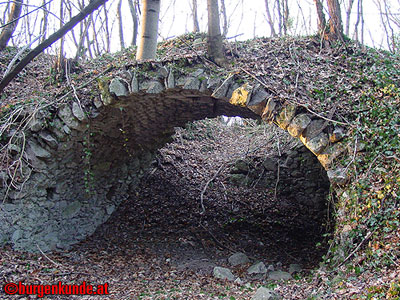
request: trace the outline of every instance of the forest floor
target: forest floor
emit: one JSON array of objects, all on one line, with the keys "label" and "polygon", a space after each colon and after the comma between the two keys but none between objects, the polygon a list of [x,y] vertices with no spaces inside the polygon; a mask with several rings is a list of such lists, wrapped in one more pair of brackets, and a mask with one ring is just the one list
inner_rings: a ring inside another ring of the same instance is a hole
[{"label": "forest floor", "polygon": [[[252,121],[246,126],[227,126],[218,119],[190,123],[185,129],[178,129],[173,142],[160,149],[156,160],[136,191],[91,237],[67,251],[49,254],[30,254],[14,251],[7,247],[0,250],[0,276],[3,282],[21,282],[25,284],[54,284],[60,281],[65,284],[80,284],[84,281],[93,285],[108,283],[109,294],[102,299],[251,299],[258,287],[262,286],[273,289],[285,299],[350,299],[351,295],[361,291],[364,286],[358,281],[353,282],[351,287],[342,286],[340,292],[331,290],[325,283],[328,279],[328,274],[317,268],[327,250],[324,246],[323,234],[325,229],[321,224],[314,224],[311,231],[308,218],[297,211],[294,206],[275,201],[273,195],[256,186],[234,185],[228,180],[230,166],[239,159],[246,158],[256,161],[277,151],[278,141],[281,152],[298,145],[291,137],[269,125],[258,125]],[[246,272],[247,268],[258,260],[287,272],[290,264],[301,264],[302,271],[293,275],[294,279],[284,282],[269,281],[265,277],[250,277]],[[215,266],[229,267],[242,282],[231,282],[215,278],[212,271]],[[252,262],[235,268],[229,266],[227,258],[232,254],[239,251],[247,254]],[[99,299],[99,296],[52,296],[48,299]],[[36,299],[36,296],[7,296],[2,293],[0,299]],[[204,214],[200,203],[202,192],[205,210]]]},{"label": "forest floor", "polygon": [[[227,179],[230,163],[243,156],[251,155],[255,162],[259,160],[269,151],[275,152],[277,133],[267,136],[264,128],[258,126],[228,127],[222,124],[204,121],[178,131],[174,142],[161,149],[154,165],[133,195],[89,238],[67,251],[48,254],[32,254],[15,251],[6,246],[0,249],[0,279],[2,283],[19,282],[26,284],[80,284],[84,281],[91,284],[109,283],[110,296],[53,296],[49,299],[251,299],[258,287],[263,286],[273,289],[285,299],[400,299],[400,283],[399,252],[400,228],[397,217],[400,213],[398,201],[399,163],[395,160],[399,145],[399,59],[386,53],[348,45],[345,52],[340,49],[323,49],[317,39],[261,39],[240,43],[229,43],[227,53],[239,70],[245,69],[262,80],[283,98],[290,99],[294,91],[300,105],[310,101],[315,111],[324,113],[336,111],[335,116],[342,122],[356,122],[358,139],[366,141],[365,160],[353,156],[358,163],[356,178],[352,185],[359,190],[357,202],[346,201],[347,211],[358,212],[357,218],[346,223],[355,233],[354,245],[342,255],[349,260],[328,270],[321,263],[326,252],[323,236],[327,229],[317,225],[312,231],[302,231],[300,224],[309,225],[306,218],[299,218],[299,211],[276,202],[270,192],[261,189],[230,185]],[[20,106],[36,106],[64,101],[75,86],[81,99],[91,99],[97,76],[106,74],[112,76],[121,66],[134,61],[132,51],[104,56],[71,70],[68,80],[57,80],[52,72],[53,58],[48,55],[40,55],[8,86],[0,98],[0,112],[3,116]],[[214,265],[227,266],[227,257],[236,251],[243,251],[254,261],[261,260],[287,271],[289,264],[301,264],[303,270],[288,282],[274,282],[246,277],[246,269],[249,265],[233,269],[233,273],[241,278],[242,283],[222,281],[211,276]],[[177,39],[160,43],[158,54],[166,58],[189,55],[196,57],[205,53],[204,46],[188,46],[186,41]],[[0,54],[0,77],[18,50],[11,48]],[[6,296],[1,288],[0,299],[36,299],[35,296]],[[382,211],[377,196],[383,190],[388,210]],[[204,190],[205,213],[201,215],[201,195]],[[393,184],[385,190],[382,182]],[[286,137],[279,135],[282,145]],[[305,235],[289,234],[298,231]],[[368,230],[373,233],[368,241]]]}]

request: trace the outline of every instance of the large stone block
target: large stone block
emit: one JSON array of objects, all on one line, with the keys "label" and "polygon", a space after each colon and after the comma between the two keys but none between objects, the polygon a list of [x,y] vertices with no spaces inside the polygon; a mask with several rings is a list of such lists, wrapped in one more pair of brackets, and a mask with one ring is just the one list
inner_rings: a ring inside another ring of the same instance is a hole
[{"label": "large stone block", "polygon": [[302,133],[307,127],[311,122],[311,118],[306,114],[300,114],[296,116],[289,125],[287,129],[290,135],[291,135],[294,137],[299,137]]},{"label": "large stone block", "polygon": [[69,107],[66,103],[59,108],[58,115],[65,124],[69,127],[75,129],[79,129],[80,125],[78,121],[74,116],[70,107]]},{"label": "large stone block", "polygon": [[270,98],[267,103],[262,114],[262,119],[267,121],[270,122],[274,121],[276,115],[278,111],[277,111],[279,106],[279,102],[273,98]]},{"label": "large stone block", "polygon": [[310,139],[304,138],[302,135],[300,138],[307,148],[315,154],[318,154],[328,145],[329,141],[327,134],[326,134],[322,132],[316,136]]},{"label": "large stone block", "polygon": [[320,119],[316,120],[311,121],[311,122],[303,132],[301,136],[303,139],[303,143],[304,143],[312,139],[321,133],[324,128],[325,124],[325,121]]},{"label": "large stone block", "polygon": [[229,102],[234,105],[241,106],[246,106],[246,102],[247,103],[250,90],[247,84],[240,87],[233,92],[232,95],[232,96]]},{"label": "large stone block", "polygon": [[122,96],[127,96],[129,93],[129,91],[126,84],[122,79],[118,78],[115,78],[111,80],[109,87],[109,93],[111,94],[115,94],[117,97]]},{"label": "large stone block", "polygon": [[77,102],[73,102],[72,107],[72,112],[75,117],[80,121],[88,120],[85,114],[85,113],[82,108]]},{"label": "large stone block", "polygon": [[325,169],[328,169],[331,164],[346,150],[346,146],[340,142],[332,145],[324,149],[321,153],[317,155],[317,157],[321,164]]},{"label": "large stone block", "polygon": [[297,107],[294,105],[290,104],[286,106],[285,107],[279,114],[276,119],[277,123],[278,123],[279,127],[286,130],[290,123],[294,117],[295,116]]}]

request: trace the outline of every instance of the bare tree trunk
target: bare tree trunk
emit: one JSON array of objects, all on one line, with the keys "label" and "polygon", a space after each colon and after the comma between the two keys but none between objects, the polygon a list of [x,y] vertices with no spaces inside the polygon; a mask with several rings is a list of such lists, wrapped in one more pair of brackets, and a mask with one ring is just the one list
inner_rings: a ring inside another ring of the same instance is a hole
[{"label": "bare tree trunk", "polygon": [[222,34],[225,38],[227,35],[228,31],[228,27],[227,14],[226,9],[225,2],[224,0],[220,0],[221,2],[221,12],[223,19],[223,29]]},{"label": "bare tree trunk", "polygon": [[193,24],[193,32],[199,32],[200,30],[198,19],[198,13],[197,9],[198,5],[197,4],[197,0],[192,0],[192,6]]},{"label": "bare tree trunk", "polygon": [[257,11],[255,11],[254,15],[253,30],[253,37],[255,40],[256,36],[257,22]]},{"label": "bare tree trunk", "polygon": [[108,54],[110,51],[110,33],[109,26],[108,11],[105,3],[104,6],[104,12],[105,22],[106,40],[106,50]]},{"label": "bare tree trunk", "polygon": [[327,0],[328,6],[328,10],[330,18],[329,24],[330,30],[329,36],[329,40],[332,41],[336,40],[343,41],[343,27],[342,23],[340,5],[338,1],[339,0]]},{"label": "bare tree trunk", "polygon": [[349,36],[350,20],[351,13],[352,7],[354,3],[354,0],[348,0],[348,6],[346,12],[346,22],[345,33],[348,37]]},{"label": "bare tree trunk", "polygon": [[269,0],[265,0],[266,11],[267,17],[267,21],[270,27],[271,33],[271,35],[275,37],[276,35],[276,34],[274,26],[273,21],[270,10],[269,5]]},{"label": "bare tree trunk", "polygon": [[364,29],[365,29],[364,27],[365,23],[363,11],[363,0],[359,0],[360,2],[360,7],[361,23],[361,43],[364,44]]},{"label": "bare tree trunk", "polygon": [[[56,80],[60,80],[64,77],[65,73],[65,66],[64,59],[65,61],[64,54],[64,46],[65,38],[63,35],[60,40],[59,47],[54,67],[55,73],[55,78]],[[60,15],[59,19],[60,25],[60,30],[63,26],[64,20],[64,0],[60,0]]]},{"label": "bare tree trunk", "polygon": [[160,8],[160,0],[143,0],[143,12],[141,26],[141,30],[139,46],[136,58],[138,60],[150,59],[154,59],[156,54],[157,41],[158,33],[158,28]]},{"label": "bare tree trunk", "polygon": [[94,57],[94,55],[93,55],[91,47],[92,47],[92,40],[91,42],[89,31],[87,31],[85,37],[86,40],[88,53],[90,58],[93,59]]},{"label": "bare tree trunk", "polygon": [[0,81],[0,94],[4,89],[21,71],[28,64],[45,49],[62,37],[69,31],[77,24],[85,18],[108,0],[92,0],[85,8],[61,28],[47,39],[29,52],[26,56],[22,58],[20,62]]},{"label": "bare tree trunk", "polygon": [[0,35],[0,51],[2,51],[7,45],[13,34],[18,23],[18,19],[21,13],[21,9],[23,2],[22,0],[14,0],[14,2],[10,13],[7,21],[8,25],[4,27]]},{"label": "bare tree trunk", "polygon": [[94,18],[94,13],[90,14],[91,25],[93,37],[93,42],[91,42],[95,45],[93,47],[95,51],[96,56],[100,56],[101,55],[100,44],[99,42],[100,36],[96,30],[96,28],[95,24],[97,24],[97,22],[100,12],[98,12],[95,19]]},{"label": "bare tree trunk", "polygon": [[283,19],[281,9],[281,2],[280,0],[276,0],[276,4],[278,15],[278,32],[279,36],[282,36],[283,23]]},{"label": "bare tree trunk", "polygon": [[283,22],[283,27],[284,35],[287,35],[289,27],[289,9],[288,0],[283,0],[282,3]]},{"label": "bare tree trunk", "polygon": [[91,24],[91,19],[89,19],[85,22],[81,22],[81,24],[84,23],[84,29],[80,31],[79,41],[76,52],[75,59],[76,60],[79,58],[84,56],[84,52],[86,51],[83,51],[85,38],[87,34],[89,28]]},{"label": "bare tree trunk", "polygon": [[7,17],[10,12],[9,13],[10,7],[10,5],[13,3],[10,1],[8,1],[5,8],[3,12],[3,16],[2,16],[0,24],[1,24],[1,26],[5,25],[7,21]]},{"label": "bare tree trunk", "polygon": [[[385,32],[386,41],[389,49],[391,48],[390,43],[391,45],[390,40],[389,36],[390,36],[387,26],[387,25],[384,19],[384,13],[382,9],[381,2],[381,0],[377,0],[373,1],[375,2],[379,10],[382,24],[383,27]],[[381,46],[383,45],[383,41],[382,40]]]},{"label": "bare tree trunk", "polygon": [[44,6],[43,13],[43,20],[41,28],[41,36],[40,42],[42,42],[46,39],[47,35],[48,25],[48,12],[50,9],[51,2],[50,4],[49,2],[49,8],[47,9],[46,5],[45,7],[46,0],[43,0],[43,4],[42,5]]},{"label": "bare tree trunk", "polygon": [[326,22],[325,15],[323,11],[323,6],[321,2],[321,0],[314,0],[316,7],[318,19],[318,31],[321,36],[324,35],[325,35],[326,27]]},{"label": "bare tree trunk", "polygon": [[218,4],[218,0],[207,0],[208,20],[208,37],[207,42],[208,54],[211,59],[218,64],[222,65],[225,64],[225,57],[223,53],[223,48],[222,37],[220,29],[220,25]]},{"label": "bare tree trunk", "polygon": [[119,34],[121,49],[123,49],[125,48],[124,39],[123,29],[122,14],[122,10],[121,12],[122,6],[122,0],[119,0],[118,4],[117,15],[118,22],[119,26]]},{"label": "bare tree trunk", "polygon": [[360,0],[358,0],[357,7],[357,18],[355,24],[354,39],[357,41],[359,41],[359,36],[358,27],[360,23],[361,18],[360,11]]},{"label": "bare tree trunk", "polygon": [[[307,35],[309,35],[309,28],[308,30],[307,25],[306,18],[305,18],[303,10],[299,2],[297,2],[299,12],[301,15],[303,23],[304,34]],[[302,32],[301,30],[298,32]]]},{"label": "bare tree trunk", "polygon": [[131,44],[133,46],[135,46],[137,41],[138,27],[138,18],[136,9],[137,3],[137,1],[133,2],[133,0],[128,0],[128,2],[133,23],[133,32]]},{"label": "bare tree trunk", "polygon": [[396,43],[395,38],[396,40],[396,34],[391,23],[390,17],[391,15],[389,5],[387,1],[388,0],[384,0],[385,16],[386,16],[387,24],[391,34],[390,33],[390,37],[389,37],[391,42],[388,44],[390,51],[394,53],[396,48]]},{"label": "bare tree trunk", "polygon": [[[73,13],[71,3],[71,1],[68,1],[64,4],[66,4],[66,8],[67,10],[69,15],[69,19],[71,19],[73,17]],[[79,48],[79,42],[75,34],[75,27],[74,30],[71,30],[71,34],[74,44],[77,49]],[[84,22],[81,22],[79,28],[79,37],[81,37],[83,33],[84,29],[84,24],[81,24]],[[84,8],[84,4],[82,1],[82,3],[78,0],[79,9],[81,10]],[[86,22],[85,23],[86,25]]]}]

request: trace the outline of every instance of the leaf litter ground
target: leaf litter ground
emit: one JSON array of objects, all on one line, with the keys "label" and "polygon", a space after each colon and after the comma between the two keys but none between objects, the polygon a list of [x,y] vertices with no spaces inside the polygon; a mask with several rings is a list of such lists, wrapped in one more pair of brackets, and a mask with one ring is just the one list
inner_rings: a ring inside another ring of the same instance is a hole
[{"label": "leaf litter ground", "polygon": [[[250,120],[247,126],[227,126],[218,119],[190,123],[186,129],[177,129],[173,142],[160,149],[157,158],[134,194],[122,204],[107,222],[98,228],[93,235],[70,250],[45,256],[19,253],[8,248],[4,249],[1,261],[3,268],[0,274],[5,282],[20,281],[26,283],[51,283],[58,282],[79,284],[83,281],[94,284],[110,283],[110,299],[250,299],[258,286],[285,287],[285,299],[300,299],[308,293],[307,289],[298,288],[298,283],[274,283],[261,278],[248,278],[246,271],[250,264],[232,269],[234,274],[244,280],[242,284],[222,281],[211,276],[214,266],[228,266],[227,257],[237,251],[245,252],[254,261],[261,260],[268,264],[281,264],[284,271],[294,262],[303,266],[303,276],[318,265],[325,249],[316,247],[317,242],[321,242],[322,223],[309,223],[310,216],[302,215],[295,203],[284,206],[274,199],[273,193],[260,186],[232,185],[228,179],[230,169],[236,160],[246,158],[254,162],[262,161],[265,155],[277,153],[278,140],[281,152],[299,146],[297,142],[280,130],[268,125],[258,125]],[[200,200],[203,190],[205,213],[200,204]],[[79,296],[75,299],[98,299],[90,296]],[[53,296],[52,299],[67,299],[60,296]],[[302,232],[301,236],[290,232]]]},{"label": "leaf litter ground", "polygon": [[[382,85],[398,87],[399,69],[399,57],[350,43],[346,47],[323,48],[317,38],[287,38],[281,39],[258,39],[226,45],[226,53],[233,66],[229,71],[243,73],[252,80],[267,86],[271,93],[289,102],[294,102],[322,116],[346,123],[359,120],[359,114],[367,114],[370,109],[363,106],[363,98],[371,90]],[[80,283],[84,279],[93,282],[110,281],[116,288],[113,298],[121,299],[142,293],[149,285],[145,281],[133,280],[130,274],[146,269],[143,262],[157,260],[157,256],[149,257],[148,253],[116,261],[113,253],[106,255],[112,247],[102,241],[96,243],[104,248],[99,252],[94,249],[82,251],[77,248],[67,253],[49,256],[60,265],[56,266],[42,255],[23,254],[6,248],[1,249],[1,275],[4,281],[48,282],[53,284],[55,280]],[[81,99],[83,106],[90,110],[90,99],[97,97],[95,76],[103,75],[108,76],[121,75],[119,70],[128,64],[135,64],[133,50],[129,50],[112,55],[108,54],[92,61],[81,63],[71,70],[69,81],[55,82],[50,71],[55,57],[44,54],[38,57],[7,87],[0,100],[0,110],[3,116],[7,116],[7,112],[21,105],[28,107],[52,103],[56,104],[73,98],[72,87],[77,89],[77,97]],[[369,293],[387,295],[389,290],[394,296],[400,283],[398,260],[388,267],[368,268],[361,272],[349,272],[344,265],[332,274],[320,267],[309,283],[306,279],[275,287],[287,299],[303,299],[312,294],[317,295],[313,299],[366,299],[356,296]],[[190,35],[159,43],[158,60],[173,61],[186,57],[212,65],[209,61],[199,58],[205,54],[204,37]],[[177,299],[213,299],[210,293],[199,296],[203,286],[214,292],[225,291],[225,285],[209,277],[199,278],[194,281],[186,281],[186,294],[179,294],[180,289],[174,290]],[[216,229],[212,215],[203,216],[202,235],[193,234],[181,242],[190,245],[205,236],[210,237],[209,231]],[[0,54],[0,75],[2,75],[11,59],[15,56],[17,49],[10,48]],[[247,299],[253,292],[244,287],[228,284],[229,289],[237,299]],[[200,176],[195,173],[188,180],[193,181],[197,177],[207,177],[207,182],[217,169],[201,169],[202,163],[195,165],[204,175]],[[223,177],[222,170],[207,190],[205,202],[209,206],[208,197],[212,197],[214,189]],[[178,171],[164,164],[168,155],[162,155],[160,163],[167,172],[164,179]],[[170,281],[161,282],[159,292],[175,288]],[[227,247],[238,246],[223,235],[217,236]],[[147,178],[149,183],[161,183],[154,178],[161,171],[157,170]],[[103,259],[114,267],[121,265],[125,266],[113,269],[97,263]],[[400,236],[398,231],[386,245],[394,245]],[[125,284],[136,282],[141,284],[125,291]],[[194,216],[201,209],[197,207],[190,211]],[[154,264],[155,268],[162,269],[164,264]],[[182,276],[177,279],[185,289]],[[144,292],[151,296],[143,296],[151,299],[153,292]],[[2,122],[8,118],[2,118],[1,126],[9,126]],[[214,249],[205,243],[204,249]],[[177,166],[178,158],[171,165]],[[120,276],[103,275],[116,273]],[[245,196],[246,191],[237,191]],[[212,210],[207,205],[207,214]],[[254,256],[259,254],[254,247]],[[168,216],[157,216],[160,220]],[[144,221],[143,232],[147,230]],[[361,255],[359,261],[363,260],[365,255]],[[238,248],[246,248],[241,243]],[[271,261],[278,259],[272,255]],[[200,183],[197,192],[203,187]],[[223,187],[219,194],[224,195]],[[180,184],[178,191],[183,192]],[[118,230],[109,230],[115,234]],[[139,228],[132,231],[137,234]],[[171,279],[176,275],[166,276]],[[379,93],[377,99],[383,98]],[[184,181],[181,174],[179,180]],[[191,289],[197,291],[190,294]],[[127,268],[131,263],[132,269]]]}]

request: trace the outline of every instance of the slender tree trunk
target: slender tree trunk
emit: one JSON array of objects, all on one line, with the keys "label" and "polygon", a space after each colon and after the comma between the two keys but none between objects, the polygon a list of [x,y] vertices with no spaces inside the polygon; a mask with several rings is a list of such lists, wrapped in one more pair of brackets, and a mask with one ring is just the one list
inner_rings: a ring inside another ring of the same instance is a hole
[{"label": "slender tree trunk", "polygon": [[105,22],[106,40],[106,52],[109,53],[110,51],[110,33],[109,26],[108,11],[105,3],[104,5],[104,12]]},{"label": "slender tree trunk", "polygon": [[360,0],[358,0],[357,7],[357,18],[355,24],[354,31],[355,29],[354,34],[354,39],[357,41],[359,41],[359,36],[358,27],[360,23],[361,18],[360,11]]},{"label": "slender tree trunk", "polygon": [[254,15],[253,30],[253,37],[255,40],[256,36],[257,22],[257,11],[255,11]]},{"label": "slender tree trunk", "polygon": [[133,0],[128,0],[128,2],[133,23],[133,33],[131,43],[132,46],[135,46],[137,42],[138,26],[138,18],[136,8],[137,4],[136,2],[138,1],[133,2]]},{"label": "slender tree trunk", "polygon": [[265,0],[266,11],[267,17],[267,21],[270,27],[271,33],[271,35],[275,37],[277,35],[275,31],[274,25],[270,10],[269,5],[269,0]]},{"label": "slender tree trunk", "polygon": [[364,44],[364,32],[365,28],[364,27],[365,23],[363,11],[363,0],[359,0],[360,2],[360,7],[361,23],[361,43]]},{"label": "slender tree trunk", "polygon": [[211,59],[218,64],[222,65],[225,64],[225,57],[223,53],[223,46],[222,37],[220,29],[220,24],[218,4],[218,0],[207,0],[208,20],[208,37],[207,42],[208,54]]},{"label": "slender tree trunk", "polygon": [[[51,3],[49,3],[49,7],[48,9],[45,5],[44,7],[43,12],[43,20],[41,28],[41,37],[40,42],[42,42],[46,39],[47,35],[48,25],[48,16],[50,8]],[[43,4],[44,6],[46,2],[46,0],[43,0],[42,6]]]},{"label": "slender tree trunk", "polygon": [[226,9],[225,2],[224,0],[220,0],[221,2],[221,12],[223,20],[223,29],[222,34],[225,38],[227,35],[228,31],[228,27],[227,14]]},{"label": "slender tree trunk", "polygon": [[139,46],[136,58],[137,60],[154,59],[156,54],[157,41],[158,33],[158,28],[160,8],[160,0],[143,0],[143,12],[141,26],[141,30]]},{"label": "slender tree trunk", "polygon": [[122,0],[119,0],[118,4],[117,15],[118,22],[119,28],[119,34],[121,49],[124,49],[125,47],[124,38],[123,29],[122,12]]},{"label": "slender tree trunk", "polygon": [[193,24],[193,32],[199,32],[200,30],[198,19],[198,9],[197,0],[192,0],[192,6]]},{"label": "slender tree trunk", "polygon": [[21,70],[45,49],[62,37],[76,25],[90,14],[99,7],[104,4],[108,0],[92,0],[85,8],[61,28],[47,39],[29,52],[26,56],[22,58],[20,62],[0,81],[0,94],[4,89],[21,71]]},{"label": "slender tree trunk", "polygon": [[338,1],[339,0],[327,0],[328,4],[328,10],[330,18],[329,24],[330,30],[329,36],[330,41],[339,40],[339,41],[343,41],[343,28],[341,14],[340,5]]},{"label": "slender tree trunk", "polygon": [[95,50],[96,57],[101,55],[100,42],[99,43],[100,36],[98,31],[96,31],[96,26],[94,26],[98,23],[98,19],[100,12],[97,12],[95,19],[94,18],[94,13],[91,13],[90,15],[91,25],[93,37],[93,41],[94,45],[93,47]]},{"label": "slender tree trunk", "polygon": [[92,52],[92,48],[93,44],[90,37],[89,31],[87,31],[85,37],[87,45],[87,50],[90,58],[93,59],[94,57],[93,53]]},{"label": "slender tree trunk", "polygon": [[[64,54],[64,46],[65,38],[63,35],[60,39],[59,47],[58,51],[54,68],[55,70],[55,79],[60,81],[63,77],[65,73]],[[60,0],[60,15],[59,19],[60,25],[60,30],[63,26],[64,20],[64,0]]]},{"label": "slender tree trunk", "polygon": [[289,11],[288,0],[283,0],[282,3],[283,22],[283,27],[284,35],[287,35],[289,27]]},{"label": "slender tree trunk", "polygon": [[350,20],[351,12],[354,2],[354,0],[348,0],[348,6],[346,12],[346,23],[345,32],[346,36],[349,36]]},{"label": "slender tree trunk", "polygon": [[[74,30],[71,30],[71,34],[74,44],[77,49],[79,48],[79,41],[76,37],[75,31],[75,27]],[[71,3],[70,1],[65,2],[68,11],[69,17],[70,20],[73,17]],[[82,21],[79,25],[79,37],[81,37],[83,33],[84,29],[84,24],[81,23],[83,23]],[[81,10],[84,8],[84,4],[79,1],[78,0],[79,9]]]},{"label": "slender tree trunk", "polygon": [[321,36],[324,35],[325,37],[326,26],[326,22],[325,15],[323,11],[323,6],[321,2],[321,0],[314,0],[316,7],[318,19],[318,31]]},{"label": "slender tree trunk", "polygon": [[2,16],[0,24],[1,24],[1,26],[5,25],[7,21],[7,17],[9,13],[11,3],[13,2],[9,1],[8,1],[5,8],[3,12],[3,16]]},{"label": "slender tree trunk", "polygon": [[89,28],[91,24],[91,19],[89,19],[85,22],[81,22],[81,24],[84,23],[84,28],[82,29],[81,30],[79,38],[79,42],[77,47],[77,51],[75,56],[75,60],[79,60],[77,59],[80,58],[84,56],[84,44],[85,38],[87,34]]},{"label": "slender tree trunk", "polygon": [[391,42],[389,43],[388,44],[389,48],[391,52],[395,53],[396,45],[396,40],[395,42],[396,36],[396,34],[391,23],[390,17],[391,15],[390,8],[388,3],[387,0],[384,0],[385,15],[386,17],[388,27],[390,31],[390,35],[389,37]]},{"label": "slender tree trunk", "polygon": [[9,15],[8,22],[7,20],[8,25],[4,27],[0,35],[0,51],[2,51],[7,45],[12,36],[18,23],[18,19],[21,13],[21,9],[23,2],[22,0],[14,0],[14,2],[11,11]]},{"label": "slender tree trunk", "polygon": [[280,0],[276,0],[276,4],[278,15],[278,32],[279,36],[282,36],[283,24],[281,6],[281,2]]}]

